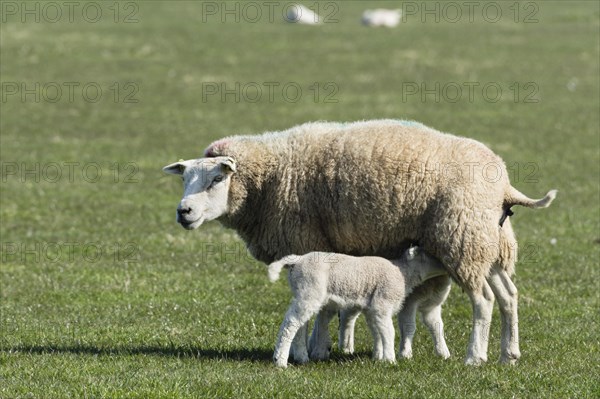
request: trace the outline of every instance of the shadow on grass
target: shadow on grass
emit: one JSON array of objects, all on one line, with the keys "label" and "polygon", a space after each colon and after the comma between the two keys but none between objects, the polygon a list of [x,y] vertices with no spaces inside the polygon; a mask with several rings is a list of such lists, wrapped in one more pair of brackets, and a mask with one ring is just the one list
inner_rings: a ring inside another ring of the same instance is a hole
[{"label": "shadow on grass", "polygon": [[[0,352],[9,353],[34,354],[68,354],[102,356],[132,356],[141,355],[218,360],[233,361],[272,362],[273,356],[273,351],[260,348],[246,349],[247,348],[224,349],[203,348],[195,347],[160,346],[116,347],[103,347],[91,345],[49,345],[26,345],[11,347],[0,346]],[[331,355],[330,362],[341,363],[350,362],[360,359],[367,360],[371,358],[371,353],[359,351],[353,354],[343,354],[335,351]],[[295,363],[291,358],[290,360],[291,365]]]},{"label": "shadow on grass", "polygon": [[91,345],[39,345],[8,347],[1,347],[0,351],[7,353],[46,354],[64,353],[68,354],[87,355],[123,356],[138,355],[148,355],[172,357],[222,360],[245,361],[272,361],[273,351],[259,348],[249,349],[240,348],[230,349],[218,349],[208,348],[168,346],[170,347],[156,346],[118,347],[102,347]]}]

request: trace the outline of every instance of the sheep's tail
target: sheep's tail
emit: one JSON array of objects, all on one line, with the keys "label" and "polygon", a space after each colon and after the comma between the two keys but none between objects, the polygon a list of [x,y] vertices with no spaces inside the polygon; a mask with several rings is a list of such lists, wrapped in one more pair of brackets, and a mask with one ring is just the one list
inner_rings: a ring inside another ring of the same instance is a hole
[{"label": "sheep's tail", "polygon": [[509,185],[509,190],[505,194],[504,204],[505,208],[509,208],[514,205],[518,205],[527,207],[532,208],[545,208],[549,206],[555,198],[558,190],[550,190],[546,195],[546,196],[540,199],[532,199],[528,197],[513,187]]},{"label": "sheep's tail", "polygon": [[298,261],[299,257],[295,255],[290,255],[272,263],[268,267],[268,272],[269,280],[272,282],[278,281],[280,273],[283,268],[287,268],[291,267]]}]

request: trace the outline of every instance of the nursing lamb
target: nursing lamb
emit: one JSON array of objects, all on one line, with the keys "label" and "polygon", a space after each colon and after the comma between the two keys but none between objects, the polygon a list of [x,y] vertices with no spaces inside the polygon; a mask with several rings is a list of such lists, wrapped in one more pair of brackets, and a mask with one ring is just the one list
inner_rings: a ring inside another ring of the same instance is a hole
[{"label": "nursing lamb", "polygon": [[313,315],[322,310],[359,309],[365,313],[374,341],[373,359],[395,362],[393,317],[402,308],[405,299],[414,288],[430,278],[446,275],[446,271],[440,263],[419,248],[414,247],[407,250],[400,259],[390,260],[378,257],[356,257],[334,253],[312,252],[302,256],[290,255],[269,265],[269,277],[272,282],[278,278],[282,267],[289,270],[288,280],[293,294],[293,299],[280,328],[275,349],[274,360],[278,367],[286,367],[291,345],[295,345],[294,359],[302,364],[309,360],[305,337],[308,322]]}]

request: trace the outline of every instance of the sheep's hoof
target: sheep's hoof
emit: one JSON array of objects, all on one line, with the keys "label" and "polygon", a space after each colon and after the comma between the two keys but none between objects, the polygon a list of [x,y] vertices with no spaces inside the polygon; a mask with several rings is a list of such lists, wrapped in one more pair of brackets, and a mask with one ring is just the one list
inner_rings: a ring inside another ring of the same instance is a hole
[{"label": "sheep's hoof", "polygon": [[443,351],[441,351],[436,354],[442,358],[442,359],[446,359],[450,358],[451,355],[449,351],[447,350]]},{"label": "sheep's hoof", "polygon": [[399,353],[399,357],[402,359],[407,359],[405,360],[411,359],[413,355],[412,352],[413,351],[403,351]]}]

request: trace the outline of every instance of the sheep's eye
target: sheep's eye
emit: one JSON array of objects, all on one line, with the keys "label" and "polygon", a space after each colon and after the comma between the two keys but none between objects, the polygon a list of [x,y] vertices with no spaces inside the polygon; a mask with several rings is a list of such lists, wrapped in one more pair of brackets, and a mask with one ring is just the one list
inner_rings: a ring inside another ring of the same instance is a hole
[{"label": "sheep's eye", "polygon": [[216,176],[210,184],[208,188],[209,190],[213,188],[215,185],[223,180],[223,177],[219,175],[220,176]]}]

